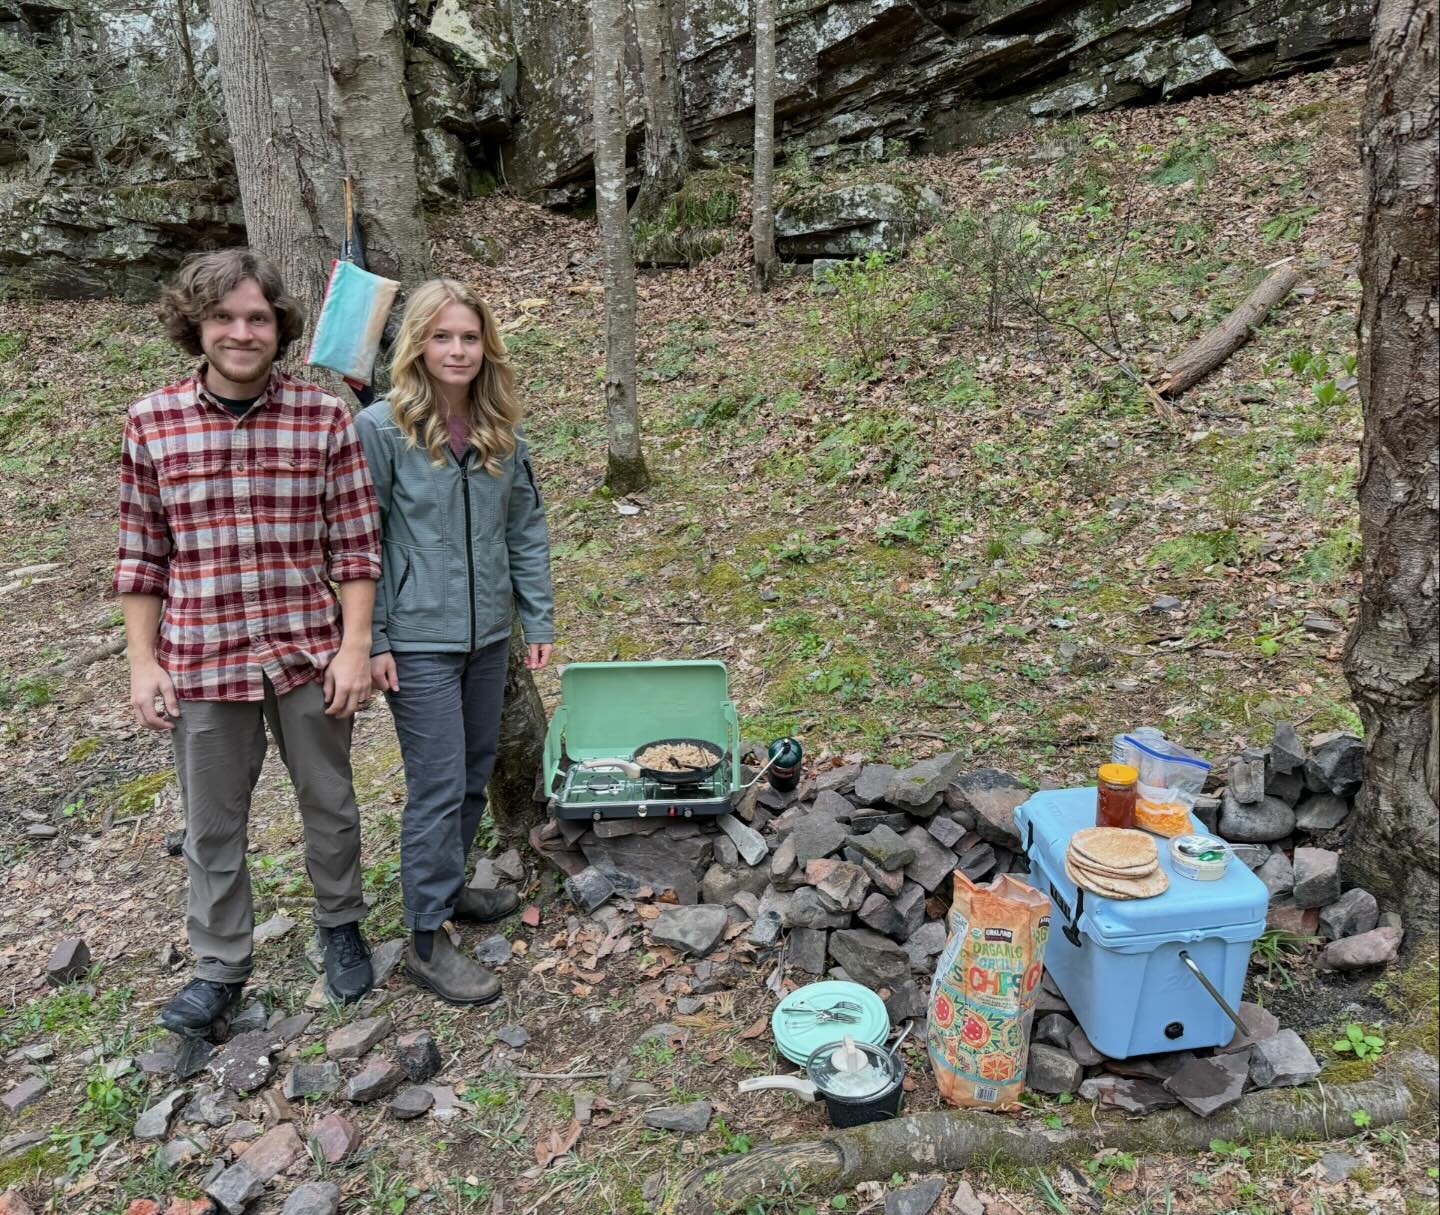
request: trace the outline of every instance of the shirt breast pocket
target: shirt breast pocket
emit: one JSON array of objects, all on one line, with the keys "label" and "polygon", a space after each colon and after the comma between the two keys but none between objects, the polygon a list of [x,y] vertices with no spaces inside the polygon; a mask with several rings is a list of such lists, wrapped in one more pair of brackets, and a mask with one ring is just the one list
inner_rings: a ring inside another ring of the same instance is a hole
[{"label": "shirt breast pocket", "polygon": [[325,487],[325,460],[323,452],[304,450],[261,452],[256,458],[251,489],[256,513],[280,521],[318,520],[322,516]]},{"label": "shirt breast pocket", "polygon": [[172,526],[183,523],[186,518],[208,513],[234,510],[227,456],[223,453],[185,454],[171,455],[158,463],[157,476],[162,503],[172,518]]}]

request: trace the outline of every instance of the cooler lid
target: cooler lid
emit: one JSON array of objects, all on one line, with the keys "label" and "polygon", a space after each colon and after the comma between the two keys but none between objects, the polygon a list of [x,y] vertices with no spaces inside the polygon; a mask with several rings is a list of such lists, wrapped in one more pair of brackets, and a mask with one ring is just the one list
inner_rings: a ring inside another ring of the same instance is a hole
[{"label": "cooler lid", "polygon": [[[1161,866],[1170,878],[1169,889],[1150,899],[1114,900],[1085,890],[1080,929],[1104,945],[1119,945],[1141,937],[1176,936],[1263,924],[1268,904],[1268,889],[1239,858],[1233,858],[1221,879],[1200,882],[1178,875],[1173,870],[1167,837],[1155,836]],[[1015,820],[1033,868],[1043,872],[1044,880],[1055,884],[1072,908],[1076,905],[1075,888],[1064,872],[1064,858],[1074,832],[1094,825],[1097,792],[1094,787],[1038,792],[1015,810]],[[1191,817],[1195,831],[1205,828]],[[1057,905],[1056,920],[1064,913]]]}]

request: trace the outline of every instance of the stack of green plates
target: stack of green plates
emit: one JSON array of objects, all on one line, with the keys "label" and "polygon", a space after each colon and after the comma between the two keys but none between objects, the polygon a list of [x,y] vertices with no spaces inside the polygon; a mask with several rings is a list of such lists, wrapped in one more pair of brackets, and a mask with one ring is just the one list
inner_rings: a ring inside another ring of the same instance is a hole
[{"label": "stack of green plates", "polygon": [[[828,980],[804,986],[784,997],[775,1008],[771,1021],[773,1035],[780,1052],[793,1063],[804,1065],[817,1047],[841,1040],[846,1034],[858,1041],[881,1047],[888,1040],[890,1024],[882,999],[871,990],[853,982]],[[825,1020],[799,1015],[797,1004],[814,1011],[831,1008],[841,999],[859,1005],[859,1011],[847,1009],[857,1020],[852,1022]]]}]

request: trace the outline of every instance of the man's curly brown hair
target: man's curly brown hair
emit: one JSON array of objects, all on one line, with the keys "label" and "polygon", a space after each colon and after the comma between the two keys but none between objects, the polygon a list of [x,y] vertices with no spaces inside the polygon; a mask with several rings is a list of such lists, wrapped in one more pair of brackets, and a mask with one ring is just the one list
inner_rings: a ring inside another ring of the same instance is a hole
[{"label": "man's curly brown hair", "polygon": [[157,313],[172,341],[187,353],[197,356],[204,354],[200,342],[200,324],[226,295],[246,279],[254,280],[275,312],[278,348],[277,359],[283,358],[288,347],[302,333],[305,316],[302,304],[286,292],[279,270],[270,260],[247,248],[235,248],[193,255],[184,262],[169,286],[162,294],[157,305]]}]

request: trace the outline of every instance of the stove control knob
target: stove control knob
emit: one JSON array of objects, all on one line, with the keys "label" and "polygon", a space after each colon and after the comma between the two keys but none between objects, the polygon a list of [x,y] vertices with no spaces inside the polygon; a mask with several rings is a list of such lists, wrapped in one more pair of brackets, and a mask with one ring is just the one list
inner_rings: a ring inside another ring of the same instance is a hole
[{"label": "stove control knob", "polygon": [[689,818],[693,816],[693,810],[687,808],[684,812],[684,817]]},{"label": "stove control knob", "polygon": [[592,820],[599,823],[602,819],[602,815],[599,811],[595,811],[592,816]]},{"label": "stove control knob", "polygon": [[647,805],[642,803],[637,807],[637,817],[647,817],[649,809]]}]

